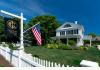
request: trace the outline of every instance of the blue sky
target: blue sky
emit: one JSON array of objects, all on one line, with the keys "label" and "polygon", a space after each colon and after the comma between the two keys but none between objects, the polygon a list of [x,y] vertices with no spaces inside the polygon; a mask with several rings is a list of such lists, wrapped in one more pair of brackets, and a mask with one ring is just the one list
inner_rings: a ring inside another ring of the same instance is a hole
[{"label": "blue sky", "polygon": [[[16,15],[20,15],[20,12],[23,12],[24,13],[24,17],[28,18],[26,19],[28,20],[36,16],[43,15],[52,15],[56,16],[58,21],[62,23],[66,22],[66,21],[70,22],[74,22],[76,19],[78,22],[78,23],[83,25],[85,29],[85,34],[88,34],[90,32],[94,32],[96,34],[100,35],[100,0],[0,0],[0,9],[13,13],[18,14]],[[0,13],[0,15],[5,16],[7,15],[5,15]]]}]

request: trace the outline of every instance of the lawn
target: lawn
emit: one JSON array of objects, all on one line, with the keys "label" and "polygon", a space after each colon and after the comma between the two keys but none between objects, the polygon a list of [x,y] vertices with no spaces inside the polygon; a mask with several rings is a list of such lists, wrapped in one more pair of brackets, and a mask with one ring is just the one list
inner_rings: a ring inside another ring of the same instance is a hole
[{"label": "lawn", "polygon": [[96,48],[93,47],[88,49],[89,50],[66,50],[54,49],[50,49],[43,47],[35,47],[37,46],[33,47],[34,46],[30,47],[25,47],[25,51],[28,53],[31,53],[33,56],[43,59],[50,61],[51,61],[63,64],[73,66],[81,66],[79,65],[81,61],[81,60],[86,59],[84,60],[89,60],[94,61],[99,63],[100,66],[100,51]]}]

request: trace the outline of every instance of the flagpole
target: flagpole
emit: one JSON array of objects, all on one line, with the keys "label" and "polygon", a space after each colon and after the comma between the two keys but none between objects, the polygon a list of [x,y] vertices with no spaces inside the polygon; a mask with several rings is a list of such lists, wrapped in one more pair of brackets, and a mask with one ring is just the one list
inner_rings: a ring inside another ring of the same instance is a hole
[{"label": "flagpole", "polygon": [[22,33],[26,33],[26,32],[34,27],[40,23],[39,21],[38,23],[29,28]]}]

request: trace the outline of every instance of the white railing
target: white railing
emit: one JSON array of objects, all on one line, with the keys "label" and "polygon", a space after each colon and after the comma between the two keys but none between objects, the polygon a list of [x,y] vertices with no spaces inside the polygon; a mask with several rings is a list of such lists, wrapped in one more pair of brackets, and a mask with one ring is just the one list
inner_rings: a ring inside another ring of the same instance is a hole
[{"label": "white railing", "polygon": [[[69,65],[63,65],[65,64],[62,65],[59,63],[52,62],[45,60],[40,59],[36,57],[34,57],[30,54],[28,54],[24,52],[22,53],[22,57],[20,58],[21,62],[21,67],[69,67]],[[19,62],[18,64],[19,61],[18,56],[19,58],[19,50],[11,50],[7,47],[3,47],[1,44],[0,49],[0,53],[6,60],[10,62],[13,66],[18,67],[19,65],[18,66]]]}]

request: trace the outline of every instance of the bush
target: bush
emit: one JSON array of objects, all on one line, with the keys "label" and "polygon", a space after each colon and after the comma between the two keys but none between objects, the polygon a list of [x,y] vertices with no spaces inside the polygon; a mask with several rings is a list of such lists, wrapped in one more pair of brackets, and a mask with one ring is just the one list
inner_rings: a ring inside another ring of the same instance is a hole
[{"label": "bush", "polygon": [[68,44],[72,46],[75,46],[76,44],[74,40],[69,40]]},{"label": "bush", "polygon": [[58,45],[56,44],[47,44],[47,46],[46,44],[47,48],[52,49],[57,49],[58,47]]},{"label": "bush", "polygon": [[87,50],[89,48],[85,46],[79,46],[79,49],[82,50]]},{"label": "bush", "polygon": [[65,44],[64,44],[59,40],[55,40],[57,41],[50,40],[50,43],[49,41],[50,44],[47,44],[46,47],[50,49],[58,49],[67,50],[71,50],[75,49],[76,51],[75,45],[75,41],[71,40],[69,41],[69,45]]},{"label": "bush", "polygon": [[8,43],[10,49],[13,50],[17,50],[18,48],[19,47],[14,47],[12,43]]},{"label": "bush", "polygon": [[59,44],[58,49],[61,49],[65,50],[69,48],[69,46],[65,44]]}]

